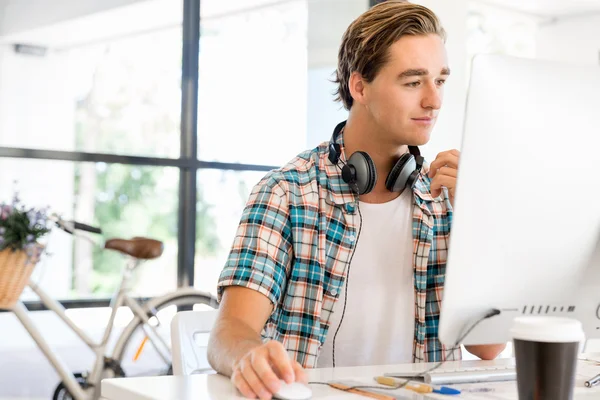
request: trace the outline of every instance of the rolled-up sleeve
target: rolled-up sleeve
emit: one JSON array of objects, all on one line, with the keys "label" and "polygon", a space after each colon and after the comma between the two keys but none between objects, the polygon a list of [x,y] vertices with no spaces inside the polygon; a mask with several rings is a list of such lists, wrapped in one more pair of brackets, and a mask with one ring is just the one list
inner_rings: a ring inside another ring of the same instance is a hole
[{"label": "rolled-up sleeve", "polygon": [[221,300],[224,288],[231,286],[243,286],[257,291],[268,297],[275,307],[279,302],[283,291],[286,285],[287,273],[292,257],[292,243],[288,204],[285,192],[272,176],[267,176],[254,187],[243,212],[232,247],[227,260],[218,280],[217,291],[219,303]]}]

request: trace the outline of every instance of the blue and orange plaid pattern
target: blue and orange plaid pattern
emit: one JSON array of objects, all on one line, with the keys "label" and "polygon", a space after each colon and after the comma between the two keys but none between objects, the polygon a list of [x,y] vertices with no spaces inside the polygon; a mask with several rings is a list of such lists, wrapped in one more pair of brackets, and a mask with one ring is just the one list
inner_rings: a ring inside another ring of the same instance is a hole
[{"label": "blue and orange plaid pattern", "polygon": [[[321,348],[328,333],[331,312],[340,294],[350,259],[356,244],[360,220],[357,197],[342,179],[339,167],[328,160],[328,141],[316,148],[302,153],[282,168],[269,172],[253,189],[243,213],[229,256],[218,282],[218,297],[220,302],[224,288],[233,285],[242,286],[256,290],[269,298],[275,307],[262,332],[263,340],[279,340],[293,357],[305,368],[314,368]],[[413,358],[415,362],[429,362],[461,358],[460,349],[448,352],[438,339],[438,328],[452,215],[452,209],[445,193],[434,199],[430,193],[430,178],[426,175],[429,167],[426,163],[414,186],[413,229],[414,253],[415,331]],[[342,134],[336,138],[342,149],[341,160],[345,160]]]}]

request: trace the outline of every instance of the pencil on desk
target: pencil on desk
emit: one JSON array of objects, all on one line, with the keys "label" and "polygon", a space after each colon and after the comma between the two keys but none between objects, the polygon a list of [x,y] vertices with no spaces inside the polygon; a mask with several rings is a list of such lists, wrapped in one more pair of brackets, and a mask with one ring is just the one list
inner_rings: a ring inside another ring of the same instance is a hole
[{"label": "pencil on desk", "polygon": [[401,387],[407,390],[411,390],[418,393],[429,393],[433,392],[433,388],[431,386],[416,384],[409,382],[404,383],[399,382],[395,379],[390,377],[379,376],[374,379],[380,384],[393,387]]},{"label": "pencil on desk", "polygon": [[357,394],[379,400],[395,400],[395,397],[390,396],[378,393],[376,393],[365,390],[358,388],[352,388],[352,386],[348,386],[338,383],[329,383],[329,386],[345,391],[352,393]]},{"label": "pencil on desk", "polygon": [[381,384],[393,387],[401,387],[408,390],[423,394],[432,393],[436,393],[448,395],[456,395],[461,393],[460,390],[443,386],[438,387],[434,387],[430,385],[413,382],[404,382],[396,380],[396,378],[381,376],[379,376],[374,379],[380,384]]}]

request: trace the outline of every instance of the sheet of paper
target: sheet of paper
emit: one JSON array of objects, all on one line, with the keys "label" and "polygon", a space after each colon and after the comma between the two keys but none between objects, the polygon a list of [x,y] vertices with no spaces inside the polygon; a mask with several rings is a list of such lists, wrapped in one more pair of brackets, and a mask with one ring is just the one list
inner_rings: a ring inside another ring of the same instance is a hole
[{"label": "sheet of paper", "polygon": [[589,359],[579,359],[577,367],[577,377],[586,380],[600,373],[600,362],[594,359]]},{"label": "sheet of paper", "polygon": [[394,397],[398,400],[432,400],[435,398],[428,395],[421,394],[405,389],[393,389],[388,386],[378,384],[374,379],[364,378],[359,379],[350,379],[330,381],[333,383],[339,383],[347,386],[354,387],[358,386],[362,390],[364,390],[382,394]]},{"label": "sheet of paper", "polygon": [[[503,382],[490,382],[450,385],[447,386],[461,390],[461,395],[452,397],[456,399],[477,400],[515,400],[518,398],[516,381],[507,381]],[[578,362],[575,389],[575,393],[595,395],[600,399],[600,385],[592,389],[584,388],[584,382],[594,376],[600,373],[600,359],[588,359],[584,360],[580,359]],[[384,389],[379,393],[382,393],[394,396],[401,400],[449,400],[450,397],[433,393],[425,395],[416,393],[405,389],[388,390]],[[337,381],[348,385],[359,385],[378,386],[385,388],[383,385],[378,385],[372,377],[366,377],[357,379]],[[347,395],[347,393],[341,393],[342,396]]]},{"label": "sheet of paper", "polygon": [[[512,381],[508,382],[498,382],[449,385],[447,386],[461,390],[460,396],[451,396],[456,399],[481,400],[485,399],[492,400],[515,400],[517,395],[516,382]],[[349,386],[367,386],[380,387],[380,390],[370,388],[365,390],[371,390],[394,397],[398,400],[431,400],[438,399],[449,400],[449,396],[433,393],[425,394],[421,394],[405,389],[397,389],[391,390],[386,386],[377,384],[374,379],[364,378],[359,379],[345,380],[339,380],[333,381]]]},{"label": "sheet of paper", "polygon": [[[508,381],[504,382],[489,382],[483,383],[461,384],[450,386],[461,391],[460,399],[478,400],[486,399],[493,400],[513,400],[517,398],[517,389],[515,381]],[[443,396],[439,395],[435,398],[448,398]]]}]

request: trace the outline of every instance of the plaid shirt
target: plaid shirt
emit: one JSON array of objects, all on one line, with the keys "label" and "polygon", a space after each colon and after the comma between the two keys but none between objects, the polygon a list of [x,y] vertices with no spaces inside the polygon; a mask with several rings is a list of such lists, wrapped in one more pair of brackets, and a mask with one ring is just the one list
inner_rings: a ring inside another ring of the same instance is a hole
[{"label": "plaid shirt", "polygon": [[[355,248],[359,226],[358,197],[342,179],[340,169],[329,161],[327,141],[313,150],[302,153],[282,168],[269,172],[254,188],[243,212],[230,254],[218,281],[218,297],[220,301],[224,287],[235,285],[254,289],[268,297],[275,306],[262,332],[263,340],[279,340],[304,368],[314,368],[328,332],[331,313],[341,291],[351,256]],[[430,181],[426,164],[414,185],[413,230],[414,251],[415,333],[413,345],[413,362],[429,362],[461,358],[459,348],[448,355],[446,348],[438,341],[438,327],[452,215],[452,209],[446,194],[434,199],[430,193]],[[344,162],[343,135],[337,135],[342,150],[341,158]]]}]

